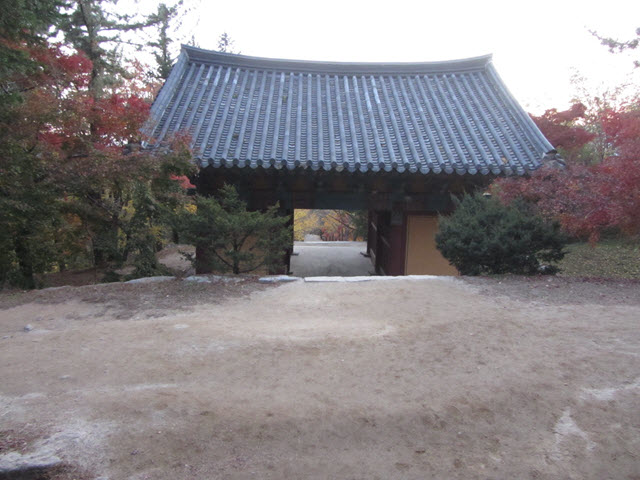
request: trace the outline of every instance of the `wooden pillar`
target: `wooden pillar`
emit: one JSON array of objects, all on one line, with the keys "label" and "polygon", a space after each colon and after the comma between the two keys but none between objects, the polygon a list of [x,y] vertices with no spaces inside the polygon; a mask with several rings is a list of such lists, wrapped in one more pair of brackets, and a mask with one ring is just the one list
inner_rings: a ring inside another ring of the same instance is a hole
[{"label": "wooden pillar", "polygon": [[366,255],[375,257],[376,240],[377,228],[375,222],[376,216],[374,211],[368,209],[367,237],[367,242]]},{"label": "wooden pillar", "polygon": [[387,212],[375,212],[374,216],[376,229],[375,230],[375,272],[382,275],[387,275],[387,260],[389,248],[389,243],[387,239],[388,225],[388,217]]},{"label": "wooden pillar", "polygon": [[387,268],[385,270],[387,275],[391,275],[396,276],[405,274],[406,237],[406,216],[403,211],[394,209],[391,213],[391,218],[388,238],[389,246],[389,252]]},{"label": "wooden pillar", "polygon": [[294,216],[294,209],[280,209],[279,214],[284,215],[290,217],[287,223],[287,227],[291,227],[291,235],[290,244],[285,251],[283,258],[283,263],[282,268],[278,271],[270,271],[269,274],[284,274],[286,275],[290,273],[290,266],[291,256],[293,252],[294,240],[293,228]]}]

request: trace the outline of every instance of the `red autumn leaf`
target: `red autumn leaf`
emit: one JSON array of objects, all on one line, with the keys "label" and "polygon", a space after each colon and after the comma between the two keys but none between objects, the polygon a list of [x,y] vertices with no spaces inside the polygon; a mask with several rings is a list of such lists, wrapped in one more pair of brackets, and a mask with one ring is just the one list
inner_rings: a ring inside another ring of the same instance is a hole
[{"label": "red autumn leaf", "polygon": [[181,175],[183,176],[172,175],[171,174],[170,179],[177,182],[180,186],[182,188],[186,190],[195,188],[195,187],[191,182],[187,176]]},{"label": "red autumn leaf", "polygon": [[585,128],[580,122],[585,117],[586,107],[580,103],[575,103],[570,109],[563,111],[559,111],[555,109],[546,110],[544,114],[540,116],[530,116],[553,146],[561,150],[564,156],[569,162],[573,162],[577,157],[585,145],[594,138],[594,135]]}]

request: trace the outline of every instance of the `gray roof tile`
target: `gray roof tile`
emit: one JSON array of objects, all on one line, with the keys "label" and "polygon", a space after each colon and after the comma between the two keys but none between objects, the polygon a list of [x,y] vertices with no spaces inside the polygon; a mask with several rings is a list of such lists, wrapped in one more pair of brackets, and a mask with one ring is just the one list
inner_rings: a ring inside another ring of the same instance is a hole
[{"label": "gray roof tile", "polygon": [[154,141],[161,142],[177,132],[185,132],[191,136],[193,150],[200,165],[324,170],[421,172],[471,174],[524,173],[540,166],[543,155],[553,148],[507,90],[494,69],[490,56],[443,62],[417,63],[338,63],[267,59],[214,52],[183,46],[182,53],[153,106],[149,130]]}]

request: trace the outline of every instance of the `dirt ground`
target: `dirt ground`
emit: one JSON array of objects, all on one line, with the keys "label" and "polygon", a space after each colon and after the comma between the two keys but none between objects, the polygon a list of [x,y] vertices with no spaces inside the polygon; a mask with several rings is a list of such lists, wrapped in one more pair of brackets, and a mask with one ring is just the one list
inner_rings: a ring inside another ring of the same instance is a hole
[{"label": "dirt ground", "polygon": [[0,295],[0,463],[9,455],[56,456],[64,462],[42,478],[123,479],[244,479],[252,478],[383,479],[640,479],[640,283],[518,277],[497,279],[446,279],[381,281],[357,283],[293,283],[267,287],[250,278],[204,283],[111,284]]},{"label": "dirt ground", "polygon": [[291,274],[299,277],[316,276],[368,276],[374,274],[375,269],[370,258],[362,255],[366,252],[366,242],[322,242],[318,241],[312,242],[307,241],[303,242],[294,242],[294,254],[291,258],[290,267]]}]

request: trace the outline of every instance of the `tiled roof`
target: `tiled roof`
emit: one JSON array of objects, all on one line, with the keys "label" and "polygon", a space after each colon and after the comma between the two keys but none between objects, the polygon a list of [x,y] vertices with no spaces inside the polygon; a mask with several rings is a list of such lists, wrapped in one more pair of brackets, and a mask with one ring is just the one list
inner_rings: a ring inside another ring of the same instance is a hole
[{"label": "tiled roof", "polygon": [[489,56],[454,61],[421,63],[337,63],[269,59],[222,53],[183,46],[182,53],[153,105],[149,129],[153,138],[160,142],[177,132],[190,133],[194,153],[201,165],[324,170],[441,173],[523,174],[540,166],[543,155],[553,148],[510,94],[496,73]]}]

